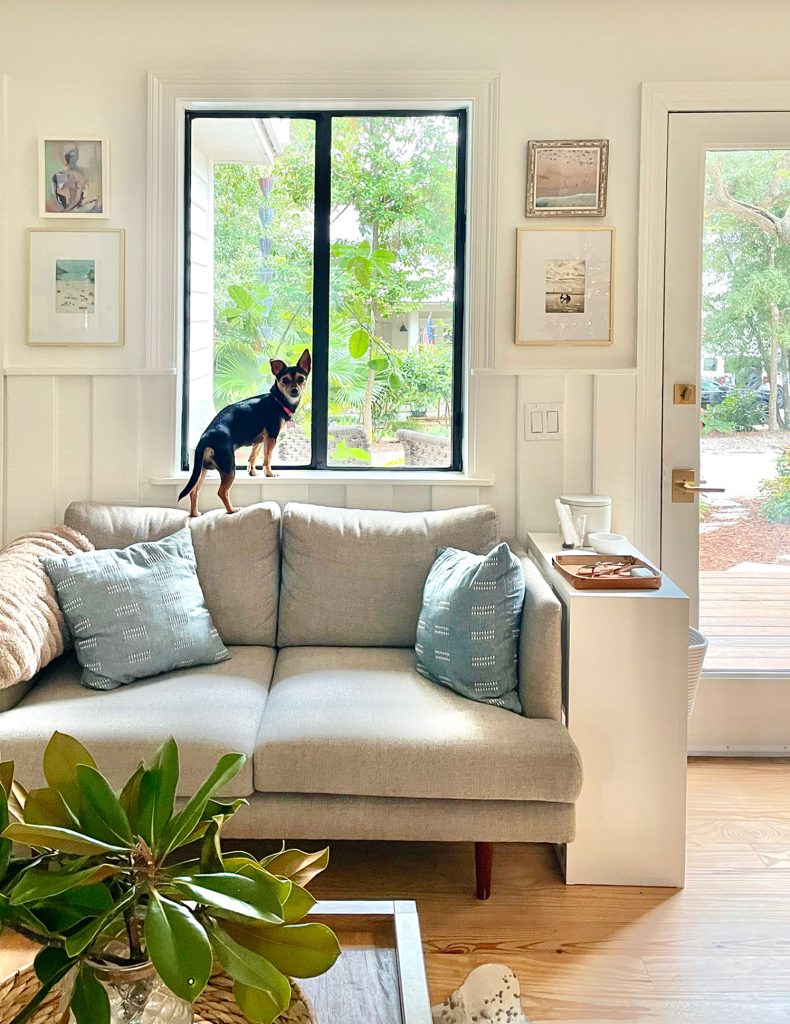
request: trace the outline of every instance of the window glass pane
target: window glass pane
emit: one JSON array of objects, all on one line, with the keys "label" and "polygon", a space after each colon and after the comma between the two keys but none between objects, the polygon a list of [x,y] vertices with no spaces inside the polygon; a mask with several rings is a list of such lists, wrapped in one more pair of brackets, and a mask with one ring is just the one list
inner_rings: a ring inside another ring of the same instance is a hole
[{"label": "window glass pane", "polygon": [[333,117],[330,301],[328,464],[382,467],[411,465],[445,467],[452,463],[451,445],[458,121],[454,116],[438,114],[427,116],[351,116]]},{"label": "window glass pane", "polygon": [[[268,391],[273,381],[268,360],[278,358],[293,366],[304,348],[312,348],[315,122],[311,119],[241,117],[193,118],[191,155],[189,444],[191,449],[215,412],[231,402]],[[309,385],[294,419],[283,428],[274,457],[275,464],[310,465],[311,397]],[[240,466],[247,459],[248,451],[240,450],[237,461]]]}]

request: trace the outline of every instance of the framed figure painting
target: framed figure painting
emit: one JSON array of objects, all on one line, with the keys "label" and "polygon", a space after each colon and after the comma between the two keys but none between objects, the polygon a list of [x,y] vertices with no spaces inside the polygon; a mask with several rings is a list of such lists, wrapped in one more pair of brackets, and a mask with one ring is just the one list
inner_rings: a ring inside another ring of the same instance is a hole
[{"label": "framed figure painting", "polygon": [[576,141],[530,141],[528,145],[527,176],[526,217],[604,216],[606,212],[609,140],[580,140]]},{"label": "framed figure painting", "polygon": [[124,344],[124,233],[122,229],[66,230],[29,229],[28,237],[28,344],[54,346],[119,346]]},{"label": "framed figure painting", "polygon": [[517,232],[517,276],[516,345],[611,345],[613,338],[614,231],[610,228],[575,227],[522,227]]},{"label": "framed figure painting", "polygon": [[91,137],[53,138],[39,139],[39,215],[50,218],[84,218],[105,219],[109,217],[109,144],[107,139]]}]

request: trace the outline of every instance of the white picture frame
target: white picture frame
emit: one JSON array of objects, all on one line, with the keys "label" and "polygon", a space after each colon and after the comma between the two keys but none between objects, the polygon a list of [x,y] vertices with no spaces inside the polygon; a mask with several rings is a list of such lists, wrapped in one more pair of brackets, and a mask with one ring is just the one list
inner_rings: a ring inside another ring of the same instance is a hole
[{"label": "white picture frame", "polygon": [[520,345],[610,345],[613,341],[614,255],[615,233],[613,228],[574,226],[565,227],[531,226],[519,228],[517,232],[517,268],[515,344]]},{"label": "white picture frame", "polygon": [[117,347],[124,345],[124,264],[125,234],[123,229],[57,230],[38,228],[27,231],[27,344],[33,346],[88,346]]},{"label": "white picture frame", "polygon": [[39,137],[38,181],[39,217],[54,219],[108,219],[110,215],[110,139],[100,136],[83,134],[78,136],[48,135]]}]

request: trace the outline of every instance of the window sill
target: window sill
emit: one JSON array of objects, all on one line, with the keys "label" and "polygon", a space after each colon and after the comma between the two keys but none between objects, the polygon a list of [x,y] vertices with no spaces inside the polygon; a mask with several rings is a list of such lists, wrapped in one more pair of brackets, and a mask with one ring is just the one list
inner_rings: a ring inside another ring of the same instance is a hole
[{"label": "window sill", "polygon": [[[422,471],[412,472],[405,470],[395,471],[377,470],[346,471],[340,470],[280,470],[275,477],[267,478],[262,474],[252,477],[238,470],[234,486],[262,486],[270,487],[297,482],[309,482],[311,486],[325,484],[397,485],[438,486],[460,486],[489,487],[494,485],[494,479],[469,476],[462,473]],[[186,471],[165,477],[151,478],[148,483],[155,486],[183,486],[190,476]],[[217,472],[210,472],[206,479],[218,478]]]}]

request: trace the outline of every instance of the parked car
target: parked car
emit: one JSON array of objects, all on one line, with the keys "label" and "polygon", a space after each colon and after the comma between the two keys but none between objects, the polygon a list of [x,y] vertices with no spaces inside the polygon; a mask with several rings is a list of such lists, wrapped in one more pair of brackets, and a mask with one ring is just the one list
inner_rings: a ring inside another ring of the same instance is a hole
[{"label": "parked car", "polygon": [[725,394],[721,386],[707,378],[702,378],[700,382],[700,399],[702,408],[719,404],[723,401]]},{"label": "parked car", "polygon": [[[770,391],[770,386],[769,382],[764,382],[757,390],[757,394],[759,398],[767,407],[769,403]],[[777,388],[777,405],[780,410],[785,409],[785,394],[783,386],[780,383]]]}]

